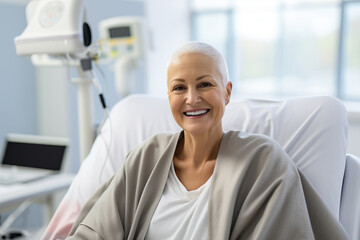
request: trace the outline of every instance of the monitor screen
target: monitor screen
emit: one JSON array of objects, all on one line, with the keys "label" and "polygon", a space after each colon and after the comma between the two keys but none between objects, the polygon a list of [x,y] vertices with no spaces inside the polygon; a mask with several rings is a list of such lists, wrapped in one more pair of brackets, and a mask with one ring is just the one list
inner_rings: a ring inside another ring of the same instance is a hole
[{"label": "monitor screen", "polygon": [[130,37],[131,35],[131,31],[129,26],[124,26],[120,27],[110,28],[109,31],[110,38],[119,38]]},{"label": "monitor screen", "polygon": [[8,165],[12,165],[16,166],[37,168],[51,170],[60,170],[61,166],[64,156],[66,146],[62,145],[58,145],[44,144],[35,143],[17,142],[7,141],[5,151],[3,155],[3,160],[2,164]]}]

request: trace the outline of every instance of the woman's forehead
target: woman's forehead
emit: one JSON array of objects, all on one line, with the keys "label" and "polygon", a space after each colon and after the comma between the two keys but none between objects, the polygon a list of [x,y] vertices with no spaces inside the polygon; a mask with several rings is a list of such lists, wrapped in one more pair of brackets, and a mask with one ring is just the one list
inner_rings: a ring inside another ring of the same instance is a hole
[{"label": "woman's forehead", "polygon": [[193,54],[183,54],[173,59],[170,63],[168,69],[168,77],[170,75],[182,73],[184,74],[198,71],[206,73],[207,72],[212,72],[217,71],[219,67],[218,64],[213,58],[203,54],[201,54],[195,53],[197,54],[191,53]]},{"label": "woman's forehead", "polygon": [[184,64],[185,63],[197,61],[207,62],[211,62],[213,63],[217,62],[216,58],[212,56],[207,55],[202,53],[184,53],[179,55],[178,55],[171,60],[170,65]]},{"label": "woman's forehead", "polygon": [[173,57],[169,63],[167,71],[167,84],[169,85],[171,80],[174,79],[181,78],[179,79],[194,78],[194,79],[202,75],[211,75],[215,79],[222,82],[224,85],[228,81],[226,64],[223,60],[208,54],[201,53],[187,52],[188,53],[183,53]]}]

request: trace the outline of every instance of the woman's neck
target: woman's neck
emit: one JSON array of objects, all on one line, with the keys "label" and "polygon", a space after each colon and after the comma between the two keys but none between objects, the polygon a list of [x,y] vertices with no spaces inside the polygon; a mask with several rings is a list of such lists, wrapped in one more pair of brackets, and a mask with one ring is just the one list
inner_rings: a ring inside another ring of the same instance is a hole
[{"label": "woman's neck", "polygon": [[179,144],[176,155],[177,155],[178,159],[185,160],[192,164],[195,168],[200,167],[205,164],[209,160],[216,160],[223,134],[222,129],[219,129],[212,132],[208,132],[200,134],[192,134],[184,131],[184,137]]}]

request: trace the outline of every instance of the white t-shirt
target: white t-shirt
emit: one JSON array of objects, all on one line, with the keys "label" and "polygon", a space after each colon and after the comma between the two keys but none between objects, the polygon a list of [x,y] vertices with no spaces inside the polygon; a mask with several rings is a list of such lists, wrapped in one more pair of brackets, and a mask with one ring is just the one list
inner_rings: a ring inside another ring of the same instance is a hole
[{"label": "white t-shirt", "polygon": [[177,177],[172,163],[171,168],[164,191],[153,216],[145,239],[148,240],[171,239],[176,240],[204,240],[208,239],[208,219],[207,215],[208,211],[208,204],[211,180],[211,176],[206,183],[196,190],[190,191],[187,190]]}]

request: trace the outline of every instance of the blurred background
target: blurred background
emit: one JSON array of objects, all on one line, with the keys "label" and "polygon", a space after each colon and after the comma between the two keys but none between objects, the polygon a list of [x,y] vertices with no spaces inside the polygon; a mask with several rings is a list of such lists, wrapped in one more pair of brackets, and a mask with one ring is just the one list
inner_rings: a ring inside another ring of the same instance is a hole
[{"label": "blurred background", "polygon": [[360,1],[332,0],[288,0],[248,1],[242,0],[230,1],[211,1],[193,0],[191,4],[191,38],[210,42],[223,51],[229,63],[231,75],[234,82],[236,92],[242,95],[257,96],[286,97],[304,95],[332,95],[345,100],[360,100]]},{"label": "blurred background", "polygon": [[[230,80],[234,83],[233,98],[271,98],[282,99],[292,97],[315,95],[330,95],[338,98],[346,104],[349,114],[349,152],[360,156],[360,0],[191,0],[177,1],[155,0],[123,0],[91,1],[85,1],[89,23],[92,29],[94,41],[99,39],[98,23],[104,19],[120,16],[134,16],[144,18],[144,42],[146,55],[135,76],[141,84],[132,93],[143,93],[166,97],[166,66],[172,52],[186,41],[193,40],[208,42],[217,48],[224,54],[229,66]],[[35,67],[28,58],[16,56],[14,38],[22,33],[26,26],[25,10],[28,0],[0,0],[0,109],[0,147],[7,133],[18,133],[67,137],[71,139],[71,148],[65,171],[76,173],[80,167],[79,150],[77,97],[76,86],[70,80],[73,70],[65,67]],[[109,108],[124,97],[117,94],[114,85],[114,72],[110,65],[100,65],[102,77],[99,77]],[[21,228],[38,228],[42,226],[41,208],[32,207],[15,225]],[[104,115],[94,89],[93,93],[94,129],[102,122]],[[6,215],[0,215],[0,220],[5,219]]]}]

